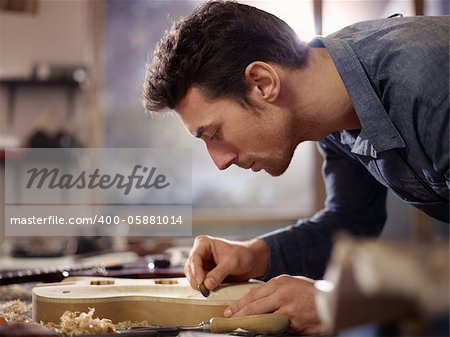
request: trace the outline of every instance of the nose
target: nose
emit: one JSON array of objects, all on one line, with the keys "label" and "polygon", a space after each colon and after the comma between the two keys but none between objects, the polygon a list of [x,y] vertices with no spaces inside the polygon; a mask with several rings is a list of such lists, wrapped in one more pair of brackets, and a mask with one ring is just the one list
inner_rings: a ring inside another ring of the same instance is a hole
[{"label": "nose", "polygon": [[238,154],[234,147],[230,145],[226,144],[222,142],[212,141],[206,141],[206,146],[209,153],[214,163],[218,168],[220,170],[224,170],[226,169],[238,160]]}]

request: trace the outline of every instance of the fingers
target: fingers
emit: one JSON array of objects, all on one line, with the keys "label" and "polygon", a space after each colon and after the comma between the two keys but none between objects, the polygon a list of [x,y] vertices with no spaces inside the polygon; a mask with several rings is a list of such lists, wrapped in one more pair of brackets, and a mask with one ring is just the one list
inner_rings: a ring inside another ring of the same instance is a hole
[{"label": "fingers", "polygon": [[197,289],[204,280],[206,272],[205,273],[204,265],[205,261],[212,259],[211,252],[211,241],[209,237],[203,236],[198,236],[195,240],[189,256],[186,262],[184,270],[186,277],[192,288]]},{"label": "fingers", "polygon": [[199,286],[203,281],[206,288],[210,290],[214,290],[222,283],[224,279],[237,269],[237,258],[230,248],[232,245],[225,240],[214,238],[207,236],[200,236],[195,239],[193,247],[185,266],[185,274],[190,284],[194,289],[198,289]]},{"label": "fingers", "polygon": [[210,290],[213,290],[217,288],[229,274],[233,271],[234,267],[234,263],[230,261],[226,262],[224,261],[218,264],[217,265],[217,266],[207,273],[205,279],[204,283],[206,287]]},{"label": "fingers", "polygon": [[282,275],[257,288],[253,288],[244,296],[235,302],[226,309],[224,313],[224,317],[237,317],[274,312],[281,313],[289,319],[290,323],[290,327],[293,331],[310,334],[320,332],[322,329],[321,323],[315,307],[315,288],[312,280],[302,277],[295,277]]},{"label": "fingers", "polygon": [[277,310],[280,306],[278,299],[274,296],[273,296],[276,291],[276,287],[269,283],[267,283],[261,286],[253,288],[245,295],[243,297],[236,301],[225,310],[224,315],[226,317],[239,317],[249,315],[259,314],[273,312]]},{"label": "fingers", "polygon": [[254,259],[257,254],[245,244],[207,236],[200,236],[195,239],[193,247],[185,265],[185,274],[190,284],[194,289],[198,289],[199,286],[203,281],[206,288],[210,290],[215,290],[229,275],[235,281],[245,281],[260,271],[254,271],[255,267]]},{"label": "fingers", "polygon": [[205,272],[203,268],[203,263],[202,258],[198,255],[192,255],[188,260],[185,266],[185,267],[184,271],[188,281],[192,288],[197,289],[198,289],[199,286],[203,281],[205,277]]}]

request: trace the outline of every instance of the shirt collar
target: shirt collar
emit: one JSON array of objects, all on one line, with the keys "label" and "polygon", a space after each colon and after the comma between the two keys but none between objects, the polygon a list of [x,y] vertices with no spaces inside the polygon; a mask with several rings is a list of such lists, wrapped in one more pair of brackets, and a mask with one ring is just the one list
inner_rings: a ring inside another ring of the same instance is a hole
[{"label": "shirt collar", "polygon": [[[377,158],[377,152],[389,150],[394,148],[405,147],[405,142],[390,119],[386,111],[375,92],[359,60],[347,41],[340,39],[320,37],[318,39],[327,48],[346,87],[362,127],[362,129],[356,137],[346,132],[341,132],[341,141],[346,144],[353,144],[351,152],[358,154]],[[317,41],[312,43],[317,46]]]}]

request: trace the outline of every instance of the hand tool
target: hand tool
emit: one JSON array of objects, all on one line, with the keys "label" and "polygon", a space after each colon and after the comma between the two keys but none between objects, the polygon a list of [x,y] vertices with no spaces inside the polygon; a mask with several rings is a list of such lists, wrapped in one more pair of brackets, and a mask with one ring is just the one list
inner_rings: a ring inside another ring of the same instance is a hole
[{"label": "hand tool", "polygon": [[210,294],[210,290],[207,288],[206,287],[203,282],[202,282],[199,287],[199,291],[201,292],[204,297],[208,297]]},{"label": "hand tool", "polygon": [[[207,322],[203,322],[198,325],[193,326],[189,326],[145,328],[140,328],[116,331],[116,334],[128,337],[158,336],[165,335],[173,336],[184,331],[193,331],[217,333],[228,333],[237,329],[241,329],[260,335],[269,335],[280,334],[286,332],[289,326],[289,321],[284,315],[277,313],[270,313],[268,314],[254,315],[232,318],[227,318],[213,317]],[[104,334],[100,335],[90,335],[90,337],[110,337],[115,335],[113,334]],[[79,337],[87,337],[87,335]]]}]

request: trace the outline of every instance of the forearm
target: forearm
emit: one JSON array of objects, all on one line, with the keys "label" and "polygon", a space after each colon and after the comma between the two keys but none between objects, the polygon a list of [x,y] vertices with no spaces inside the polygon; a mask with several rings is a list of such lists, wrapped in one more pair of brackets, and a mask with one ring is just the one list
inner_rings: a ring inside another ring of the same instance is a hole
[{"label": "forearm", "polygon": [[252,270],[250,275],[248,275],[248,278],[257,278],[261,277],[267,273],[269,267],[270,253],[270,249],[268,245],[265,240],[258,238],[254,239],[246,242],[247,247],[251,250],[253,256],[255,257],[254,262],[254,267]]},{"label": "forearm", "polygon": [[[323,277],[332,250],[334,237],[339,232],[347,232],[354,236],[363,237],[371,237],[378,236],[381,232],[385,222],[386,216],[385,212],[374,212],[377,207],[368,209],[364,217],[352,216],[335,212],[323,210],[310,219],[301,220],[295,225],[269,233],[261,237],[265,242],[269,248],[270,255],[267,270],[262,279],[266,280],[281,274],[299,275],[309,277],[315,279],[319,279]],[[385,200],[381,197],[379,201],[373,201],[381,204]]]}]

